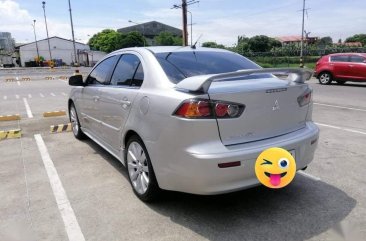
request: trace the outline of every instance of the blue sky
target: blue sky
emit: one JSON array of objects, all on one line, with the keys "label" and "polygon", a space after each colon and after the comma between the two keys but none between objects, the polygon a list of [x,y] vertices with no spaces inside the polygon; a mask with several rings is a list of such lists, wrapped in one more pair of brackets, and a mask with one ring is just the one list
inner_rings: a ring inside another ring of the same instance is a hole
[{"label": "blue sky", "polygon": [[[189,9],[193,15],[193,38],[196,39],[202,34],[200,42],[209,41],[214,41],[230,46],[236,43],[238,35],[252,36],[262,34],[270,36],[301,35],[301,16],[302,0],[200,0],[198,4],[190,5]],[[83,43],[90,39],[88,35],[92,35],[106,28],[115,29],[132,25],[127,21],[143,22],[155,20],[181,29],[181,10],[171,9],[174,4],[179,4],[182,0],[113,0],[105,1],[71,0],[76,38]],[[309,9],[305,21],[305,31],[311,32],[310,36],[331,36],[335,42],[340,38],[344,39],[356,33],[366,33],[366,0],[307,0],[306,4]],[[31,25],[33,18],[37,20],[36,27],[38,39],[45,38],[46,34],[41,0],[0,0],[0,31],[10,31],[17,42],[29,42],[34,40],[33,29]],[[46,11],[50,36],[58,36],[69,39],[71,38],[71,32],[67,0],[46,0]]]}]

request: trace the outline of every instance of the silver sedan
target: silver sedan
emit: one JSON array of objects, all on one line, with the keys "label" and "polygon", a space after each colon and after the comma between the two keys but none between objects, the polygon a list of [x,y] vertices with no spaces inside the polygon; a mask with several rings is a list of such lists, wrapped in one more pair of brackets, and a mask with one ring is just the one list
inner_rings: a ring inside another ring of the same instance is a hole
[{"label": "silver sedan", "polygon": [[[255,160],[262,151],[271,147],[281,147],[290,151],[295,157],[298,170],[304,168],[312,161],[317,144],[319,130],[312,120],[312,91],[305,81],[312,72],[299,69],[263,69],[243,56],[224,50],[205,48],[177,47],[148,47],[123,49],[110,54],[98,63],[84,79],[77,75],[70,78],[69,84],[73,86],[68,103],[70,119],[75,137],[79,139],[87,136],[107,150],[127,167],[129,180],[135,194],[143,201],[150,201],[156,198],[162,190],[168,190],[207,195],[231,192],[254,186],[259,184],[254,171]],[[276,72],[286,74],[287,78],[277,78],[272,74]]]}]

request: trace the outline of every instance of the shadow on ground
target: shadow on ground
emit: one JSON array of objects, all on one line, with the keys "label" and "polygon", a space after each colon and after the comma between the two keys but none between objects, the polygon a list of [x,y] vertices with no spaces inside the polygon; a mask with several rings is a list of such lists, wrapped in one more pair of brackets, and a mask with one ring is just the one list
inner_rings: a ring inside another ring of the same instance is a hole
[{"label": "shadow on ground", "polygon": [[[278,190],[272,190],[262,186],[230,194],[211,196],[202,196],[171,192],[164,192],[161,201],[146,205],[156,212],[169,218],[173,222],[191,230],[209,240],[260,240],[297,241],[309,239],[337,226],[352,210],[356,205],[356,201],[344,192],[321,181],[315,181],[297,174],[294,181],[288,187]],[[126,170],[120,162],[91,141],[85,141],[89,145],[124,176],[128,180]]]}]

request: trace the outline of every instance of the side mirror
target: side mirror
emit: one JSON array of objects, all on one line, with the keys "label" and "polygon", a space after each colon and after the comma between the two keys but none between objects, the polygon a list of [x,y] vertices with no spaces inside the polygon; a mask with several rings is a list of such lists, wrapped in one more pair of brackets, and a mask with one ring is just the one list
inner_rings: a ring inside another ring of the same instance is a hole
[{"label": "side mirror", "polygon": [[85,86],[85,84],[84,84],[82,75],[73,75],[75,76],[71,76],[69,79],[69,85],[72,86]]}]

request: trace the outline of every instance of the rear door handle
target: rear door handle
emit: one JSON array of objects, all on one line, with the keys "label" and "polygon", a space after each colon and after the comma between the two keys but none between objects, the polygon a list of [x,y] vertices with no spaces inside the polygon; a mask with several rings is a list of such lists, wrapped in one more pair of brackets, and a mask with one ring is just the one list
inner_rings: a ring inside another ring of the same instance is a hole
[{"label": "rear door handle", "polygon": [[126,98],[125,98],[119,102],[122,104],[120,105],[125,106],[130,106],[131,104],[131,102]]},{"label": "rear door handle", "polygon": [[354,67],[354,65],[349,65],[349,67]]}]

